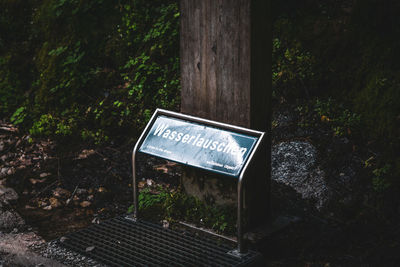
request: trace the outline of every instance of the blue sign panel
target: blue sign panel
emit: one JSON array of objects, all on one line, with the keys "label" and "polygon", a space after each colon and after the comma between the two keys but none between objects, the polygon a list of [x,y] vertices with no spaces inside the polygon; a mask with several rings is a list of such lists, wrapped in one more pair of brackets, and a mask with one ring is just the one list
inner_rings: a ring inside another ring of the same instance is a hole
[{"label": "blue sign panel", "polygon": [[252,149],[257,141],[257,137],[250,136],[199,124],[161,115],[157,117],[139,150],[139,151],[181,163],[205,169],[232,176],[238,176]]}]

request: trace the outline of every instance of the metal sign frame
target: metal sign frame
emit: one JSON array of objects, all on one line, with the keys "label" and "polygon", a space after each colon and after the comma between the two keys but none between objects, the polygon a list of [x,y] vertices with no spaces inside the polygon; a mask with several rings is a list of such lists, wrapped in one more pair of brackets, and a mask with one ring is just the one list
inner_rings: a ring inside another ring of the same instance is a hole
[{"label": "metal sign frame", "polygon": [[[246,253],[247,249],[244,243],[243,220],[243,183],[247,173],[247,171],[252,160],[264,139],[265,133],[263,132],[232,125],[205,119],[170,111],[162,109],[157,109],[152,116],[136,143],[132,153],[132,165],[133,187],[133,196],[134,206],[133,219],[138,219],[138,190],[136,160],[137,153],[144,141],[155,121],[158,116],[162,115],[183,120],[190,122],[201,124],[213,127],[238,133],[245,134],[258,138],[255,144],[243,166],[239,174],[238,179],[237,192],[238,196],[237,211],[237,239],[238,246],[237,251],[233,252],[234,255],[240,256]],[[220,175],[226,175],[225,173]]]}]

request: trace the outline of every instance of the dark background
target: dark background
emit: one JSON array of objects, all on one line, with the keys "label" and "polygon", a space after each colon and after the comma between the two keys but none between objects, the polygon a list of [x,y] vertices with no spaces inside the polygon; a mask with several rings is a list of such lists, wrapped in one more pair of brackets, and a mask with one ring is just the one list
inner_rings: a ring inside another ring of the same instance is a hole
[{"label": "dark background", "polygon": [[[152,0],[119,1],[111,0],[88,1],[78,0],[1,0],[0,5],[0,119],[19,128],[19,134],[31,143],[51,140],[57,144],[57,156],[85,147],[95,148],[132,146],[156,107],[180,111],[179,30],[179,1]],[[400,153],[400,49],[400,3],[396,1],[358,0],[287,0],[272,2],[272,53],[273,113],[290,112],[298,117],[298,128],[324,131],[331,140],[313,138],[320,152],[333,140],[346,138],[349,144],[325,160],[326,169],[334,170],[347,163],[338,161],[342,153],[351,151],[365,162],[358,175],[357,186],[353,188],[351,204],[333,205],[338,221],[349,226],[346,233],[357,235],[355,239],[343,239],[339,244],[350,250],[379,251],[379,240],[389,247],[398,248],[398,240],[391,235],[399,222],[400,212]],[[373,260],[390,259],[377,252]],[[19,176],[10,176],[14,181],[9,183],[20,184]],[[299,252],[294,256],[279,254],[281,258],[299,257]]]}]

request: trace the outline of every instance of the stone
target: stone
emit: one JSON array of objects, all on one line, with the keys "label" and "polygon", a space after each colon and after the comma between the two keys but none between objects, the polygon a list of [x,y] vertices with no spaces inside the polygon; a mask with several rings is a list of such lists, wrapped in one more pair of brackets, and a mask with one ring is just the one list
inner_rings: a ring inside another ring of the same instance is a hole
[{"label": "stone", "polygon": [[215,174],[211,173],[206,173],[202,172],[200,175],[197,171],[187,167],[182,175],[182,183],[184,190],[187,194],[195,197],[209,204],[214,204],[224,206],[235,206],[237,203],[237,181],[234,179],[223,179]]},{"label": "stone", "polygon": [[317,150],[312,144],[306,141],[290,141],[288,142],[282,142],[273,146],[272,149],[272,179],[279,183],[284,184],[294,189],[297,193],[301,194],[302,198],[315,201],[316,208],[321,209],[326,204],[329,199],[331,194],[326,181],[324,172],[317,163]]},{"label": "stone", "polygon": [[0,210],[0,229],[7,230],[11,230],[22,226],[26,223],[24,221],[19,214],[14,211],[5,211],[1,212]]},{"label": "stone", "polygon": [[18,195],[14,189],[2,186],[0,186],[0,203],[7,204],[7,205],[14,202],[18,200]]},{"label": "stone", "polygon": [[0,169],[0,178],[7,176],[8,168],[3,167],[3,168]]}]

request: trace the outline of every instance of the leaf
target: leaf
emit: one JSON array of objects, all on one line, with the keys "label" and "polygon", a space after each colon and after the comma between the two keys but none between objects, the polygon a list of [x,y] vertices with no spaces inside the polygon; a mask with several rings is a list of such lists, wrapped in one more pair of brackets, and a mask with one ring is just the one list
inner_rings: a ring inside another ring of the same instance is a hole
[{"label": "leaf", "polygon": [[80,206],[84,208],[85,208],[91,205],[91,202],[87,201],[84,201],[80,203]]}]

